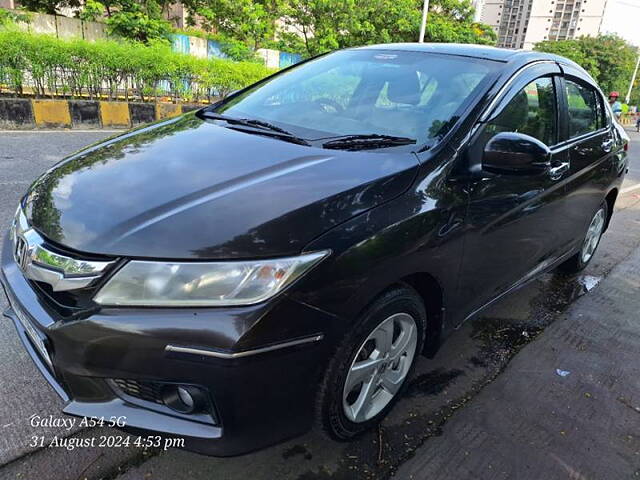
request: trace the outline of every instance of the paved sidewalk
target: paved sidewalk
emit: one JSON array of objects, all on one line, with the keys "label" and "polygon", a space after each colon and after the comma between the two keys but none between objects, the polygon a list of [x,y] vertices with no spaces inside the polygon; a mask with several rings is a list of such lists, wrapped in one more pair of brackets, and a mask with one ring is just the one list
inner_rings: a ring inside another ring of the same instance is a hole
[{"label": "paved sidewalk", "polygon": [[[505,371],[467,406],[446,423],[441,436],[430,439],[397,472],[395,478],[406,479],[584,479],[613,479],[640,478],[640,248],[626,260],[619,264],[603,282],[573,305],[564,317],[559,319],[516,355]],[[556,369],[571,372],[563,378]]]}]

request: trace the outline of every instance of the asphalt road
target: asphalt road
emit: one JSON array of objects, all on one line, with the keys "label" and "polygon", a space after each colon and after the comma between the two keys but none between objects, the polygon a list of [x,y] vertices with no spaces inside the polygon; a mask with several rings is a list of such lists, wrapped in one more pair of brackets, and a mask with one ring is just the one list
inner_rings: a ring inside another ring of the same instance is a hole
[{"label": "asphalt road", "polygon": [[[31,415],[46,415],[59,409],[61,402],[50,387],[43,388],[41,376],[22,346],[13,327],[3,316],[0,322],[0,363],[2,370],[0,377],[0,458],[1,465],[29,451],[28,442],[31,434],[35,435],[49,433],[48,429],[32,429],[28,421]],[[31,183],[44,171],[67,155],[89,144],[94,143],[113,134],[112,132],[73,133],[72,132],[0,132],[0,238],[4,239],[19,200]],[[0,293],[0,310],[6,308],[6,298]]]},{"label": "asphalt road", "polygon": [[[5,320],[0,322],[0,441],[0,478],[111,478],[128,479],[201,478],[230,479],[250,477],[254,480],[278,478],[379,478],[387,476],[418,447],[430,437],[439,434],[446,421],[498,375],[518,349],[554,320],[577,297],[583,295],[615,266],[640,244],[640,134],[630,133],[633,138],[631,167],[610,231],[585,275],[568,279],[548,274],[502,301],[480,318],[467,324],[452,336],[434,359],[421,358],[408,392],[379,430],[346,445],[330,442],[314,432],[280,445],[244,457],[225,459],[205,457],[178,450],[164,452],[108,449],[79,449],[72,452],[58,449],[41,449],[30,444],[33,436],[91,437],[105,432],[95,430],[33,427],[29,421],[35,415],[60,417],[61,401],[41,377],[22,348],[12,326]],[[20,197],[37,175],[66,155],[85,145],[111,135],[104,132],[0,132],[0,226],[5,233]],[[5,298],[0,298],[0,309],[6,306]],[[109,431],[107,435],[123,435],[117,431]]]}]

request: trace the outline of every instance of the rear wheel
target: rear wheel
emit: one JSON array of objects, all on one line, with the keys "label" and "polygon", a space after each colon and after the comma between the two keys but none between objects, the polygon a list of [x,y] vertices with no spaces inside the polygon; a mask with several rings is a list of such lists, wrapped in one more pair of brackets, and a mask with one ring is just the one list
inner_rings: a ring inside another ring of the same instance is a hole
[{"label": "rear wheel", "polygon": [[608,216],[608,206],[606,202],[603,202],[592,218],[583,241],[582,246],[580,251],[557,268],[566,274],[573,274],[582,271],[591,261],[599,245],[600,241],[605,229]]},{"label": "rear wheel", "polygon": [[348,334],[331,361],[320,390],[318,400],[318,418],[325,433],[336,440],[348,440],[377,424],[392,407],[404,389],[417,357],[423,346],[426,327],[426,313],[421,298],[412,288],[403,286],[389,290],[370,305],[360,318],[354,330]]}]

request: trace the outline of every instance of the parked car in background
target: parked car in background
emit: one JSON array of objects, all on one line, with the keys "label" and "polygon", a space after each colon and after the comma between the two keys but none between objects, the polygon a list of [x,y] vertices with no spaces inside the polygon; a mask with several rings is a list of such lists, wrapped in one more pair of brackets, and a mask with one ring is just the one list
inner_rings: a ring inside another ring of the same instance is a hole
[{"label": "parked car in background", "polygon": [[349,49],[315,58],[282,71],[205,109],[115,137],[67,158],[36,180],[19,204],[10,234],[5,238],[0,276],[11,306],[7,312],[36,365],[65,402],[64,413],[94,417],[126,417],[127,428],[148,430],[186,439],[186,448],[214,455],[234,455],[263,447],[306,431],[315,423],[334,439],[348,440],[377,424],[400,397],[419,355],[436,349],[452,330],[503,296],[552,268],[574,273],[588,266],[608,225],[627,166],[628,139],[592,78],[572,61],[546,54],[464,45],[396,44]]}]

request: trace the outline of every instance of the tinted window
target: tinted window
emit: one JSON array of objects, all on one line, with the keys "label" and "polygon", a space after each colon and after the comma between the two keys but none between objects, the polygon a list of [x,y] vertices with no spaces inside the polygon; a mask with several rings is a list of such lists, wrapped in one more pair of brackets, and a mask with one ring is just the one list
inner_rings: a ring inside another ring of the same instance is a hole
[{"label": "tinted window", "polygon": [[598,100],[597,92],[591,87],[568,80],[566,80],[566,91],[568,104],[569,136],[572,138],[598,129],[603,125],[602,120],[601,106]]},{"label": "tinted window", "polygon": [[517,93],[497,117],[488,124],[486,132],[490,137],[497,133],[504,132],[516,132],[525,134],[538,139],[547,145],[552,145],[556,143],[556,98],[552,77],[542,77],[532,82]]},{"label": "tinted window", "polygon": [[378,50],[348,50],[327,55],[293,68],[251,89],[218,108],[219,112],[239,117],[261,119],[280,126],[304,138],[310,139],[353,134],[382,134],[416,138],[418,144],[431,143],[454,123],[467,101],[481,88],[480,83],[494,70],[500,67],[499,63],[477,59],[417,52]]}]

